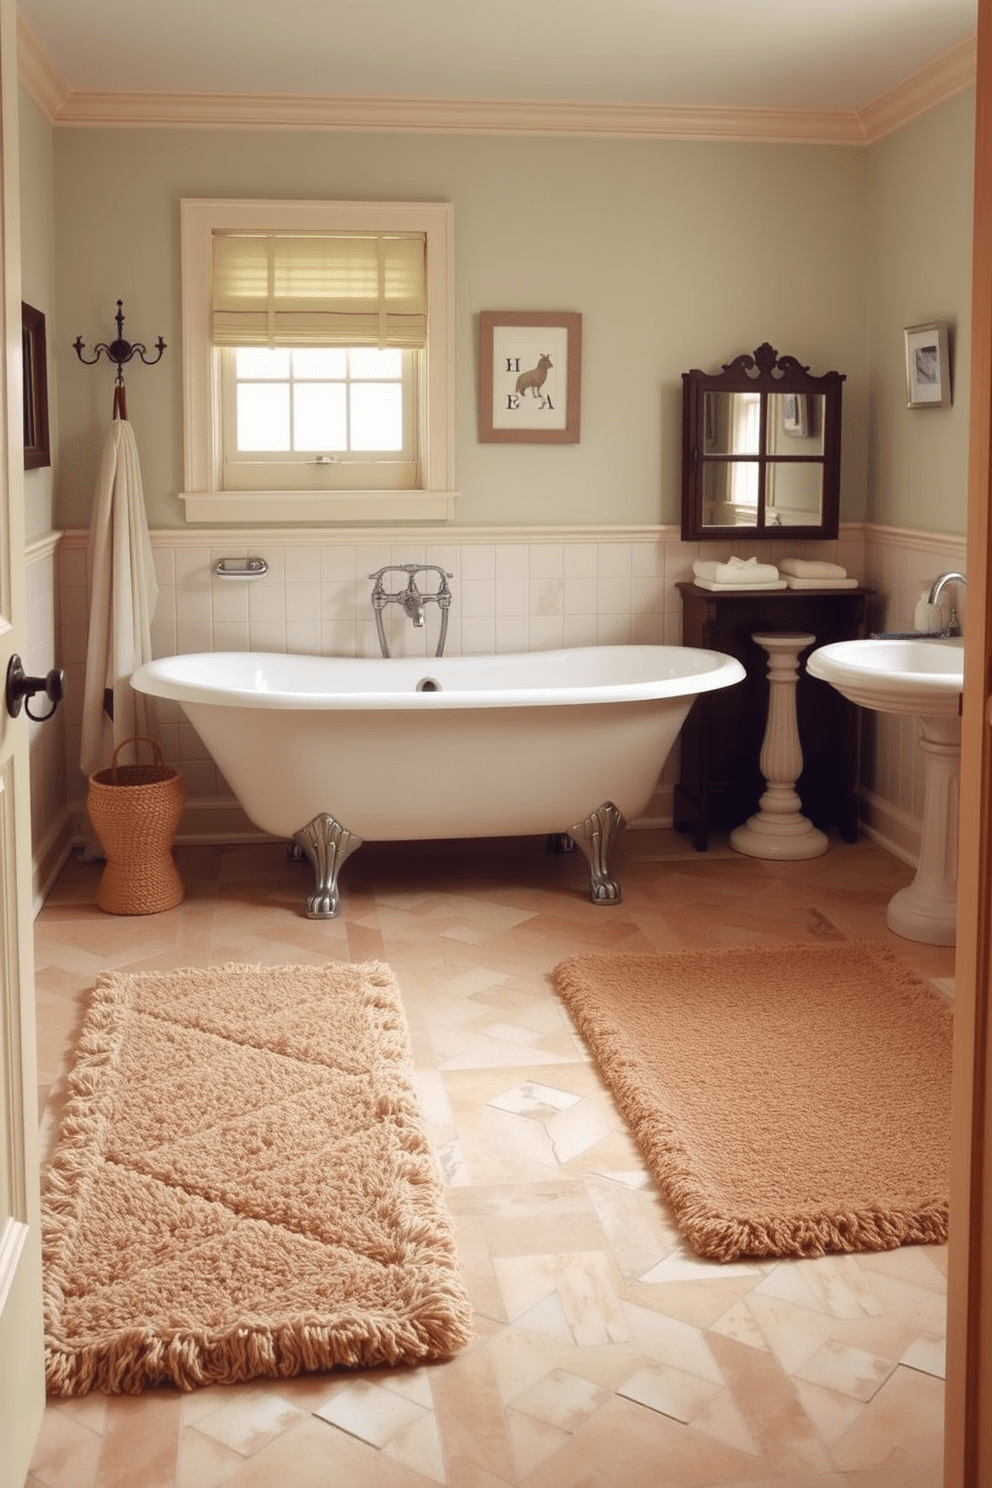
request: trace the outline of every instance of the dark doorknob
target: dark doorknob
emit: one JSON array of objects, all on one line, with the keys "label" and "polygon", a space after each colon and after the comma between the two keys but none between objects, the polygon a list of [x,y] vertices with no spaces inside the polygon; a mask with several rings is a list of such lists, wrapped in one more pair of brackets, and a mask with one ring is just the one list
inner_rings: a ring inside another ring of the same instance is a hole
[{"label": "dark doorknob", "polygon": [[[44,677],[32,677],[25,674],[19,655],[13,654],[9,661],[6,675],[5,698],[8,714],[12,717],[18,717],[23,704],[28,716],[36,721],[44,721],[52,716],[66,692],[66,679],[63,669],[54,668]],[[43,693],[52,703],[47,713],[39,715],[33,712],[26,701],[38,693]]]}]

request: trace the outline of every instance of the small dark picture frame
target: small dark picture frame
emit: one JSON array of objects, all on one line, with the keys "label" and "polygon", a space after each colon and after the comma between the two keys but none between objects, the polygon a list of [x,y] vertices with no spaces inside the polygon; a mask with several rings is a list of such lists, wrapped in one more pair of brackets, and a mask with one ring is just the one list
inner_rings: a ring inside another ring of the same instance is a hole
[{"label": "small dark picture frame", "polygon": [[24,432],[24,469],[32,469],[50,466],[45,317],[42,312],[22,301],[23,412]]},{"label": "small dark picture frame", "polygon": [[810,437],[809,396],[801,393],[788,393],[783,396],[783,425],[785,433],[798,437]]}]

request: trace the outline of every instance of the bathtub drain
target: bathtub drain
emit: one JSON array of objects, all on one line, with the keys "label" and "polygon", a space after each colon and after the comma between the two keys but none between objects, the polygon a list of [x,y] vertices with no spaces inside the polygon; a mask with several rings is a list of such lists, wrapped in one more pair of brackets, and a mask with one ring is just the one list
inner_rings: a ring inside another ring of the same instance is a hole
[{"label": "bathtub drain", "polygon": [[419,692],[440,692],[442,689],[441,684],[435,678],[429,677],[423,677],[416,685],[415,690]]}]

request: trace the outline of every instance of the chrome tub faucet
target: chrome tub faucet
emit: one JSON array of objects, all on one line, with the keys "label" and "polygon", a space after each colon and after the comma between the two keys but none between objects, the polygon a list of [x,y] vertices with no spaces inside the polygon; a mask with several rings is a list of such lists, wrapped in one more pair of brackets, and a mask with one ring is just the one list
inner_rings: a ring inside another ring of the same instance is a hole
[{"label": "chrome tub faucet", "polygon": [[[441,656],[444,651],[452,594],[447,581],[454,576],[436,564],[388,564],[367,576],[374,582],[371,597],[382,656],[388,658],[390,654],[383,621],[383,610],[387,604],[395,603],[401,606],[415,628],[424,628],[424,608],[426,603],[437,603],[441,618],[440,631],[435,656]],[[407,585],[395,591],[386,590],[382,576],[392,572],[407,574]],[[435,591],[422,592],[417,585],[416,576],[422,573],[437,573],[438,585]]]}]

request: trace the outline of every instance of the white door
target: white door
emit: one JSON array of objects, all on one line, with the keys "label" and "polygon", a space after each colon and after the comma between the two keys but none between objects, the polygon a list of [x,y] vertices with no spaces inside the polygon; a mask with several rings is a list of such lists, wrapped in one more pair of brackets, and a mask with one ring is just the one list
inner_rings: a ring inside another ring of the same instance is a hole
[{"label": "white door", "polygon": [[[44,1406],[43,1336],[38,1199],[37,1105],[30,885],[30,841],[27,722],[24,713],[12,720],[0,697],[0,1423],[0,1488],[22,1488]],[[0,326],[4,354],[0,359],[0,689],[4,684],[10,655],[24,651],[23,418],[20,378],[21,340],[15,4],[11,0],[0,0],[0,253],[3,257]]]}]

